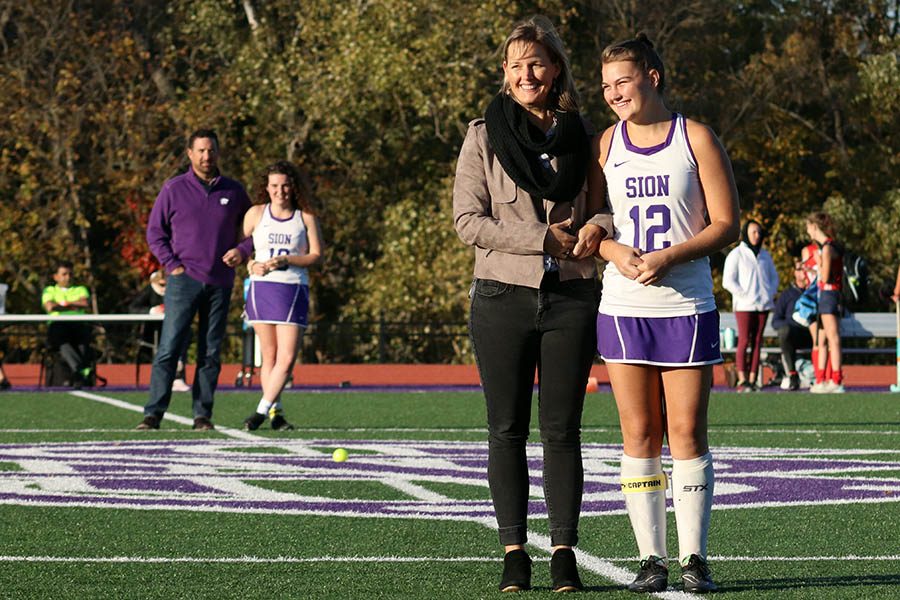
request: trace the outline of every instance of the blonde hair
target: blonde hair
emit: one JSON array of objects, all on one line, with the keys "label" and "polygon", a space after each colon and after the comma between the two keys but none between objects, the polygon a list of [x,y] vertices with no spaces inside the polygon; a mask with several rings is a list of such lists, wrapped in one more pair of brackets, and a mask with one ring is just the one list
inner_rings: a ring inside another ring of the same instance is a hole
[{"label": "blonde hair", "polygon": [[[534,15],[523,20],[516,24],[512,31],[501,46],[499,52],[503,60],[506,60],[509,47],[516,42],[523,42],[540,44],[548,53],[554,65],[560,68],[559,74],[554,82],[548,101],[548,108],[557,109],[568,112],[578,112],[579,98],[571,72],[570,63],[562,41],[550,20],[541,15]],[[503,82],[500,89],[500,93],[509,94],[511,87],[504,74]]]},{"label": "blonde hair", "polygon": [[666,82],[664,65],[659,55],[654,49],[653,44],[644,33],[639,33],[635,38],[610,45],[605,48],[601,55],[601,64],[622,61],[629,61],[634,63],[646,74],[652,69],[659,73],[659,79],[656,89],[661,96],[664,92]]}]

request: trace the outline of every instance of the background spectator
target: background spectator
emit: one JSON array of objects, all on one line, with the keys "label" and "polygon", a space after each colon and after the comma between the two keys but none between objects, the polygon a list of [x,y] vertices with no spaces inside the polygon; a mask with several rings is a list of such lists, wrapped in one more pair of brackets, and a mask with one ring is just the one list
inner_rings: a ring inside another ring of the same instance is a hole
[{"label": "background spectator", "polygon": [[796,301],[800,296],[808,283],[807,273],[802,262],[798,261],[794,265],[792,283],[778,295],[772,315],[772,326],[778,331],[779,343],[781,350],[781,360],[785,376],[789,378],[788,389],[797,391],[800,387],[800,378],[796,368],[796,352],[798,348],[812,348],[812,340],[809,330],[796,322],[792,317]]},{"label": "background spectator", "polygon": [[308,268],[318,262],[322,255],[323,244],[317,217],[311,209],[309,196],[301,189],[296,168],[288,161],[280,161],[268,166],[257,189],[257,202],[244,217],[244,235],[253,239],[255,253],[247,265],[250,281],[245,308],[247,318],[258,338],[262,363],[260,373],[262,396],[255,411],[244,421],[244,429],[256,430],[268,417],[273,430],[288,430],[294,428],[285,418],[280,396],[296,358],[297,350],[308,321],[309,297],[309,281]]},{"label": "background spectator", "polygon": [[[738,341],[736,350],[737,384],[739,392],[753,391],[758,389],[757,377],[763,332],[769,312],[774,306],[773,300],[778,288],[779,278],[770,254],[762,247],[767,233],[758,222],[749,219],[743,227],[740,244],[727,255],[723,272],[723,287],[731,293],[738,332]],[[750,351],[749,370],[747,356],[748,347]]]},{"label": "background spectator", "polygon": [[157,429],[169,405],[178,359],[189,337],[194,316],[199,314],[197,345],[197,367],[192,391],[194,430],[209,430],[215,428],[211,420],[215,393],[221,367],[220,352],[224,338],[235,273],[233,268],[244,260],[248,251],[236,248],[243,217],[250,205],[250,199],[241,184],[220,174],[218,167],[219,147],[217,134],[210,130],[197,130],[189,136],[186,152],[191,165],[186,172],[166,181],[156,199],[148,221],[147,242],[153,254],[169,274],[165,298],[166,311],[158,350],[154,359],[148,400],[144,408],[144,418],[136,428],[140,430]]},{"label": "background spectator", "polygon": [[[70,371],[68,384],[78,388],[84,385],[93,385],[92,373],[91,330],[89,324],[80,322],[51,322],[48,329],[48,346],[51,352],[58,353]],[[71,285],[73,267],[71,262],[60,261],[53,275],[55,285],[47,286],[43,291],[41,301],[44,310],[51,315],[72,315],[85,314],[89,305],[90,294],[87,288],[79,285],[75,286]]]},{"label": "background spectator", "polygon": [[[166,282],[165,272],[162,268],[151,273],[148,284],[138,293],[129,305],[129,312],[133,314],[164,314],[164,298]],[[187,351],[190,344],[190,337],[180,353],[175,376],[171,390],[177,392],[185,392],[191,389],[186,380],[186,373]],[[150,347],[157,347],[162,329],[162,322],[150,321],[143,324],[141,335],[143,342]]]},{"label": "background spectator", "polygon": [[[843,310],[843,303],[841,291],[843,282],[843,246],[836,239],[836,228],[829,214],[820,211],[809,215],[806,220],[807,232],[811,239],[817,244],[819,251],[816,256],[818,276],[816,282],[818,290],[818,308],[820,327],[816,337],[817,355],[815,363],[816,381],[810,391],[814,393],[841,393],[845,391],[842,381],[842,361],[840,331],[840,320]],[[831,365],[831,374],[827,372],[826,365]]]}]

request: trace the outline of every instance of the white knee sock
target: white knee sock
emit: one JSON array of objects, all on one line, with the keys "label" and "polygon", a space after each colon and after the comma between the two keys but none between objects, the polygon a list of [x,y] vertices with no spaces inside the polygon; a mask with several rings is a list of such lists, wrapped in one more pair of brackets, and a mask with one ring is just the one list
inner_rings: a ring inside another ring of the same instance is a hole
[{"label": "white knee sock", "polygon": [[262,398],[259,402],[256,412],[259,414],[267,415],[269,410],[272,405],[272,403]]},{"label": "white knee sock", "polygon": [[679,546],[679,560],[683,563],[694,553],[705,559],[707,555],[707,541],[714,485],[714,474],[712,456],[709,452],[704,455],[693,459],[683,460],[673,460],[672,480],[673,486],[673,500],[675,509]]},{"label": "white knee sock", "polygon": [[621,462],[621,480],[626,506],[638,546],[640,557],[644,559],[650,556],[667,558],[666,541],[666,509],[665,502],[666,478],[661,465],[661,457],[649,458],[634,458],[623,454]]}]

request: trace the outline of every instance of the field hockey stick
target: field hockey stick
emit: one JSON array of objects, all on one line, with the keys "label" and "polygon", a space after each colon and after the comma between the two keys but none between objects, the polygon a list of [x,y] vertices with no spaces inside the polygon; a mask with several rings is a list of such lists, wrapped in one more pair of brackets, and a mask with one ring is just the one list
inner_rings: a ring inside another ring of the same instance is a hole
[{"label": "field hockey stick", "polygon": [[895,302],[896,326],[896,350],[897,372],[896,376],[897,382],[890,386],[890,392],[900,392],[900,301]]}]

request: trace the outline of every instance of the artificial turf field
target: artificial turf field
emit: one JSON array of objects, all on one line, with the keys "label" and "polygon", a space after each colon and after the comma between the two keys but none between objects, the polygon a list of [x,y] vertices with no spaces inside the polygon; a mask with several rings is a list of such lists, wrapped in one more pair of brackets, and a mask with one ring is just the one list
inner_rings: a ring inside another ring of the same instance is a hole
[{"label": "artificial turf field", "polygon": [[[190,598],[496,598],[501,562],[486,482],[485,409],[477,392],[285,391],[287,416],[299,429],[287,432],[237,430],[258,399],[256,392],[219,392],[215,410],[216,431],[200,433],[189,428],[190,394],[177,394],[159,432],[134,432],[147,393],[94,391],[86,392],[5,393],[0,398],[0,598]],[[900,394],[862,393],[829,396],[794,393],[714,393],[710,411],[710,434],[716,466],[716,499],[710,534],[710,562],[723,598],[900,598]],[[611,394],[599,393],[587,396],[584,421],[586,488],[578,558],[587,593],[633,599],[622,587],[636,573],[636,549],[618,488],[619,432]],[[533,493],[530,554],[535,559],[532,597],[549,597],[549,541],[540,488],[540,446],[530,447]],[[659,597],[685,598],[673,563],[669,590]],[[330,452],[338,446],[350,450],[347,462],[333,463]],[[674,519],[669,515],[669,552],[677,555]]]}]

